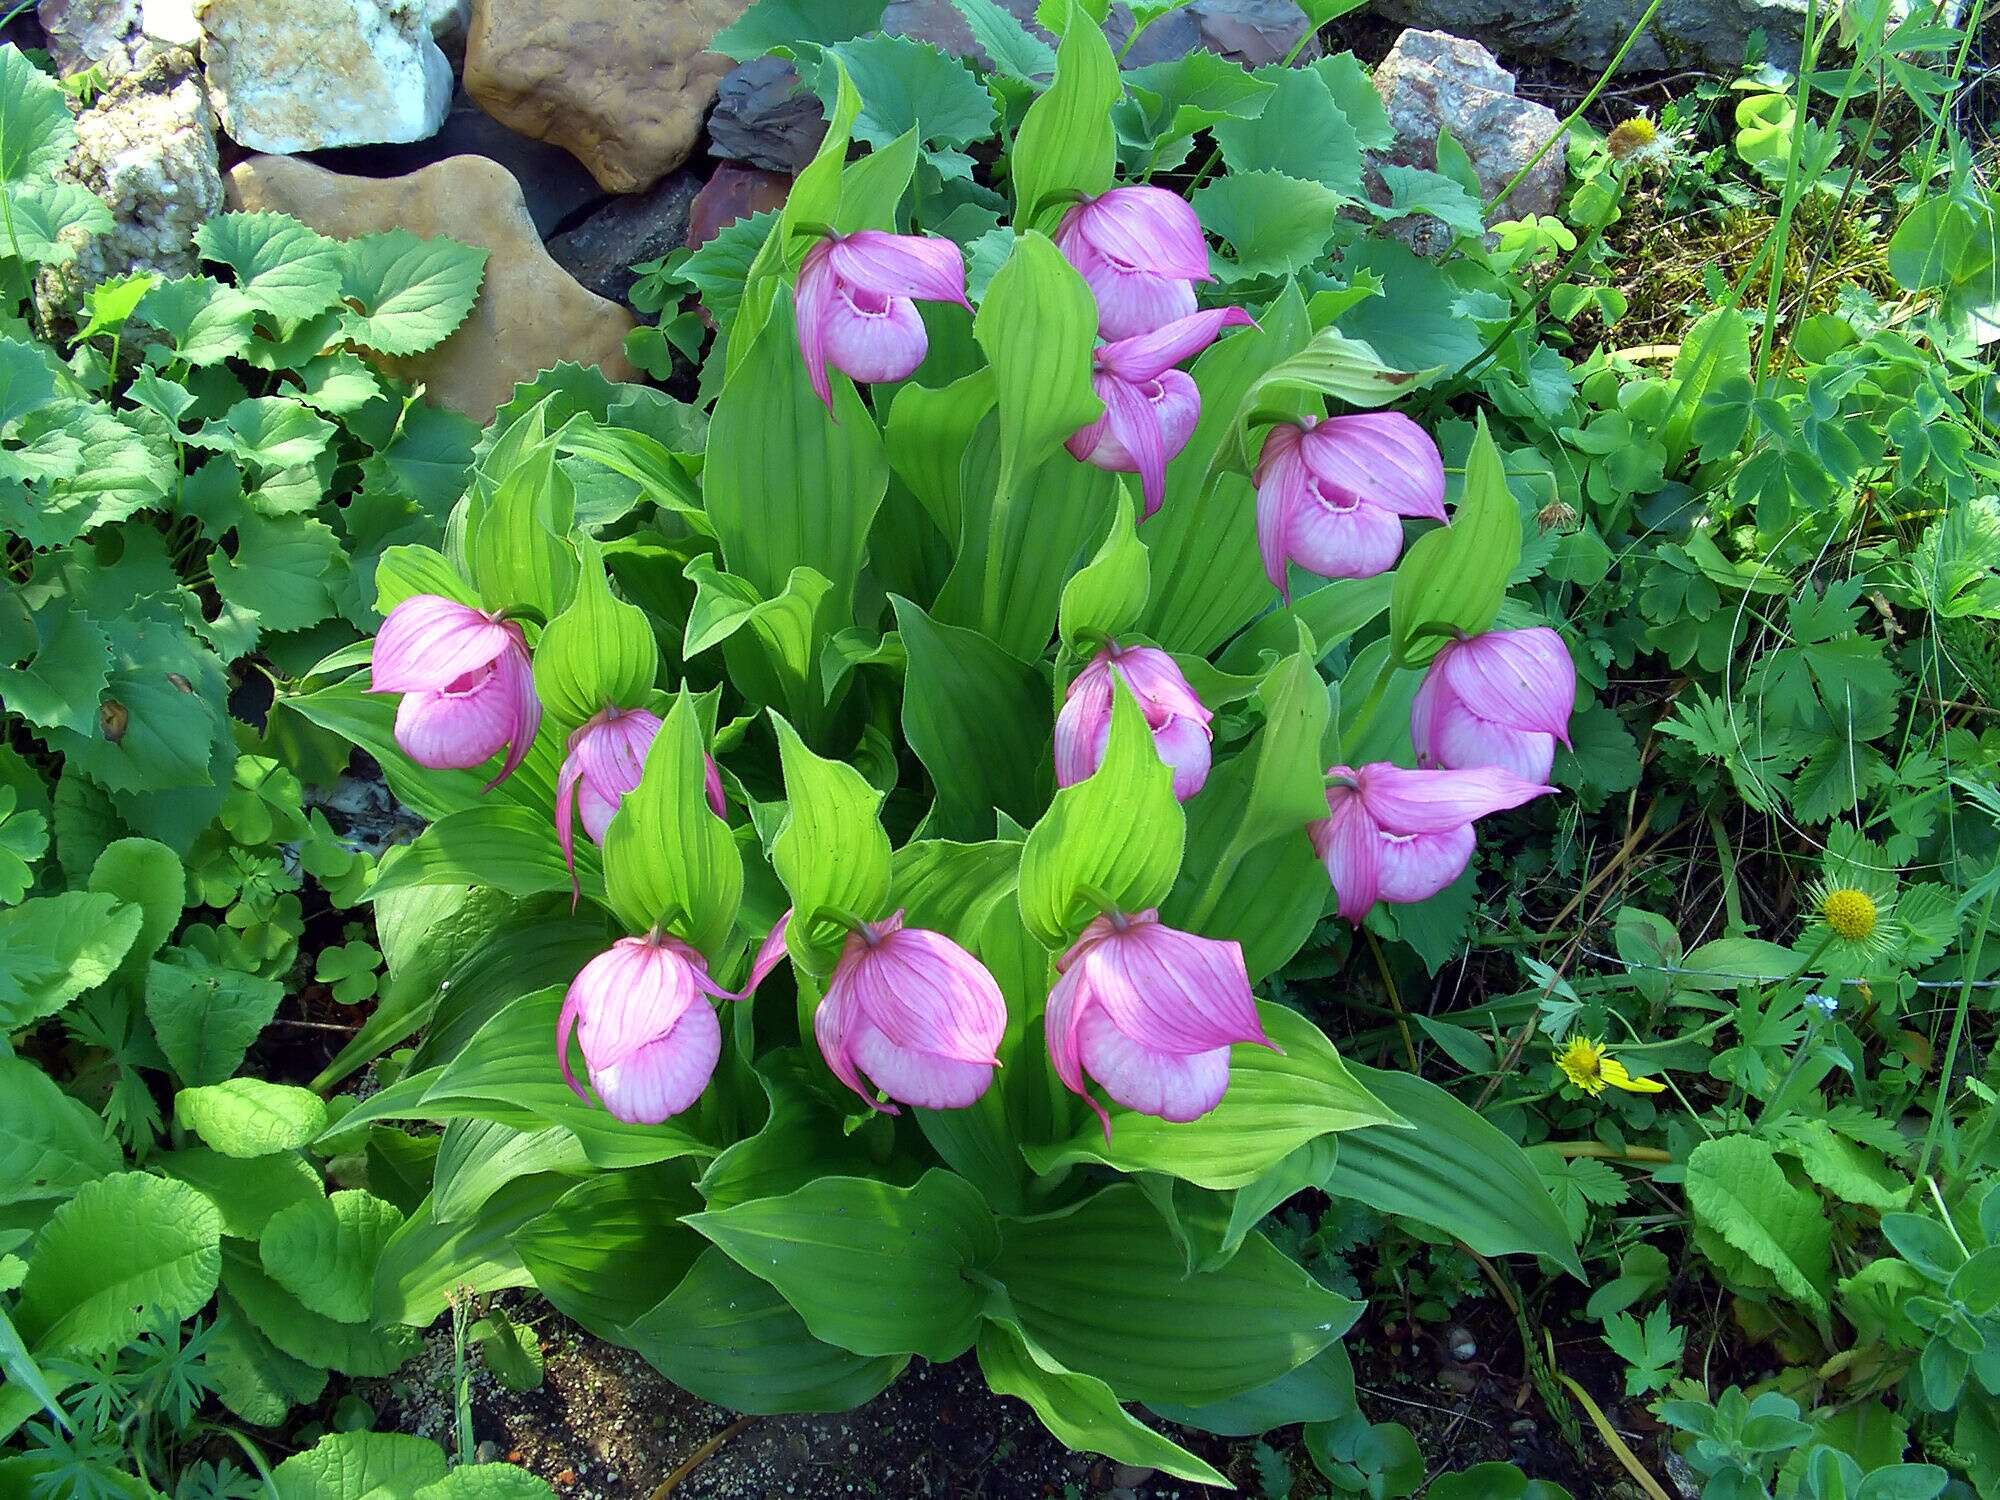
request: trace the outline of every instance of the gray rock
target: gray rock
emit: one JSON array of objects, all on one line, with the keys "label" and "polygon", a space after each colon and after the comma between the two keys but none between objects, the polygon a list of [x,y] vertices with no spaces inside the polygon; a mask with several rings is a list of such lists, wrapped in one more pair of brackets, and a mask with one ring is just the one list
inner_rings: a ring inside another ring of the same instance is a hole
[{"label": "gray rock", "polygon": [[780,57],[760,57],[734,67],[720,82],[717,100],[708,122],[711,152],[716,158],[747,163],[769,171],[796,174],[812,159],[825,133],[825,116],[818,98],[802,86],[792,65]]},{"label": "gray rock", "polygon": [[[1371,166],[1399,165],[1435,170],[1439,134],[1447,129],[1466,153],[1479,179],[1483,199],[1489,202],[1560,128],[1560,118],[1547,107],[1514,96],[1515,78],[1480,44],[1441,32],[1405,30],[1376,71],[1374,81],[1396,138],[1393,146],[1369,156]],[[1506,202],[1495,206],[1499,218],[1553,213],[1566,181],[1565,156],[1560,147],[1551,148]],[[1421,253],[1441,253],[1448,241],[1440,242],[1441,226],[1424,216],[1397,222],[1401,234]],[[1388,202],[1386,190],[1376,200]]]},{"label": "gray rock", "polygon": [[[1478,39],[1506,56],[1562,60],[1590,70],[1604,68],[1645,11],[1648,0],[1378,0],[1375,9],[1388,18],[1410,26],[1443,30]],[[1764,32],[1767,59],[1787,68],[1797,65],[1809,0],[1665,0],[1645,35],[1639,38],[1621,66],[1625,73],[1688,67],[1730,74],[1742,63],[1752,31]]]},{"label": "gray rock", "polygon": [[692,206],[703,185],[700,175],[682,168],[645,193],[614,197],[604,207],[547,242],[550,255],[582,285],[606,299],[623,302],[637,278],[631,268],[637,263],[658,259],[687,242]]},{"label": "gray rock", "polygon": [[559,231],[568,221],[605,196],[587,169],[562,147],[518,135],[488,115],[461,90],[438,133],[425,141],[404,144],[358,146],[307,153],[309,161],[344,174],[374,177],[401,177],[441,160],[463,155],[481,156],[501,164],[522,186],[531,218],[544,238]]},{"label": "gray rock", "polygon": [[[1305,32],[1308,22],[1294,0],[1193,0],[1152,23],[1121,60],[1128,69],[1175,58],[1202,47],[1253,68],[1281,60]],[[881,30],[931,42],[947,53],[991,66],[952,0],[890,0],[883,14]],[[1104,28],[1114,50],[1123,49],[1132,32],[1133,18],[1125,3],[1111,5]],[[1052,44],[1056,38],[1033,21],[1038,0],[997,0],[998,4],[1041,39]],[[1308,62],[1320,55],[1315,44],[1309,42],[1299,56]]]},{"label": "gray rock", "polygon": [[106,203],[115,221],[113,230],[82,245],[76,260],[44,277],[43,295],[72,304],[82,291],[107,277],[147,270],[168,279],[193,273],[200,263],[192,241],[198,227],[222,209],[222,185],[212,118],[192,52],[168,48],[143,59],[139,68],[113,80],[76,122],[77,145],[58,176],[84,185]]}]

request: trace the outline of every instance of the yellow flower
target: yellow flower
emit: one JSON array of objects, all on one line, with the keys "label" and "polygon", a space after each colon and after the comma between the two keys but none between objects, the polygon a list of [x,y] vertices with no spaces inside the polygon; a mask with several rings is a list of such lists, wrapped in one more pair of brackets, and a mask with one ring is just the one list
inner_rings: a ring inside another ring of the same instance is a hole
[{"label": "yellow flower", "polygon": [[1642,115],[1624,119],[1609,133],[1606,143],[1610,154],[1616,159],[1624,159],[1653,146],[1658,139],[1659,133],[1652,121]]},{"label": "yellow flower", "polygon": [[1657,1093],[1663,1091],[1665,1085],[1653,1079],[1632,1077],[1624,1065],[1608,1054],[1602,1041],[1579,1036],[1571,1040],[1556,1056],[1557,1069],[1570,1083],[1592,1097],[1600,1096],[1607,1086],[1634,1093]]},{"label": "yellow flower", "polygon": [[1839,937],[1851,942],[1865,941],[1874,933],[1878,919],[1877,903],[1868,893],[1848,885],[1826,890],[1820,900],[1820,914],[1827,927]]}]

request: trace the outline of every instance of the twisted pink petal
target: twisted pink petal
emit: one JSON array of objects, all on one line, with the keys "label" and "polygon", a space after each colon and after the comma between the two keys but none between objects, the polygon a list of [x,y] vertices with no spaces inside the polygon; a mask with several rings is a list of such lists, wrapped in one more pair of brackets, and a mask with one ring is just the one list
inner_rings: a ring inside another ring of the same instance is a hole
[{"label": "twisted pink petal", "polygon": [[1253,318],[1239,306],[1196,312],[1143,334],[1102,344],[1095,353],[1095,367],[1128,382],[1139,383],[1156,379],[1161,373],[1209,347],[1224,330],[1233,327],[1256,326]]},{"label": "twisted pink petal", "polygon": [[1393,566],[1403,545],[1401,517],[1394,509],[1327,482],[1307,463],[1307,451],[1313,433],[1286,423],[1271,430],[1256,468],[1258,545],[1266,573],[1283,598],[1289,599],[1287,565],[1292,562],[1321,577],[1356,578],[1375,576]]},{"label": "twisted pink petal", "polygon": [[967,306],[962,252],[948,240],[865,231],[823,239],[809,250],[801,266],[795,296],[795,318],[802,355],[814,393],[831,409],[828,364],[860,382],[875,382],[905,378],[920,365],[928,349],[928,334],[912,299],[947,301]]}]

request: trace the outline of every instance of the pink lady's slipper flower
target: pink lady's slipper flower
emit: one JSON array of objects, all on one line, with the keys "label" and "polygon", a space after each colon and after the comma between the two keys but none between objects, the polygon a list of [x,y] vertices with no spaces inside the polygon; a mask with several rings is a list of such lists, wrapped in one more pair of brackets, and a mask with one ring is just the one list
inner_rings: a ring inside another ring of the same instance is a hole
[{"label": "pink lady's slipper flower", "polygon": [[1504,770],[1408,770],[1384,761],[1357,769],[1337,765],[1328,771],[1328,817],[1309,824],[1308,832],[1338,896],[1339,915],[1358,924],[1376,902],[1409,903],[1427,899],[1451,883],[1465,868],[1475,847],[1474,820],[1556,791],[1553,787],[1526,781]]},{"label": "pink lady's slipper flower", "polygon": [[1426,517],[1444,522],[1445,477],[1441,456],[1433,440],[1410,419],[1396,412],[1376,412],[1278,425],[1269,433],[1256,468],[1258,541],[1268,578],[1288,600],[1287,562],[1326,578],[1366,578],[1394,566],[1403,546],[1402,517]]},{"label": "pink lady's slipper flower", "polygon": [[[644,709],[621,710],[613,705],[591,718],[569,737],[557,785],[555,822],[565,862],[574,875],[574,823],[579,816],[590,839],[600,845],[624,795],[637,787],[643,775],[646,757],[663,721]],[[705,755],[704,790],[708,804],[717,817],[726,817],[727,809],[719,770],[712,756]]]},{"label": "pink lady's slipper flower", "polygon": [[1113,673],[1124,680],[1143,711],[1160,757],[1173,771],[1173,796],[1184,803],[1204,785],[1211,765],[1211,712],[1205,708],[1168,652],[1149,647],[1122,647],[1111,641],[1071,682],[1054,730],[1054,759],[1058,786],[1067,787],[1091,776],[1101,763],[1109,740],[1113,701]]},{"label": "pink lady's slipper flower", "polygon": [[1498,768],[1532,782],[1545,781],[1551,772],[1556,741],[1570,744],[1568,725],[1575,701],[1576,677],[1571,655],[1557,632],[1545,626],[1513,631],[1493,631],[1446,644],[1433,660],[1411,706],[1411,733],[1419,764],[1453,769]]},{"label": "pink lady's slipper flower", "polygon": [[539,727],[541,710],[534,686],[530,656],[519,625],[439,596],[415,595],[394,606],[377,635],[372,654],[371,691],[402,693],[393,731],[399,746],[417,763],[433,770],[476,768],[505,746],[508,757],[487,790],[509,777],[525,757]]},{"label": "pink lady's slipper flower", "polygon": [[1112,913],[1096,917],[1058,963],[1061,975],[1049,995],[1045,1018],[1047,1045],[1057,1076],[1096,1111],[1110,1140],[1110,1116],[1085,1089],[1087,1072],[1117,1104],[1173,1122],[1192,1121],[1216,1107],[1227,1089],[1231,1044],[1242,1042],[1279,1050],[1267,1038],[1256,1010],[1239,944],[1209,939],[1161,925],[1155,910],[1133,914]]},{"label": "pink lady's slipper flower", "polygon": [[862,231],[823,238],[807,252],[798,276],[795,307],[798,340],[814,393],[831,409],[831,395],[826,368],[830,364],[859,383],[899,380],[913,373],[928,352],[927,331],[912,299],[954,302],[969,309],[962,253],[952,241],[937,238]]},{"label": "pink lady's slipper flower", "polygon": [[1092,389],[1106,407],[1101,416],[1072,435],[1065,444],[1073,457],[1105,470],[1138,474],[1141,478],[1145,517],[1151,517],[1163,500],[1165,465],[1186,446],[1198,421],[1201,397],[1192,377],[1171,367],[1207,348],[1226,327],[1254,326],[1254,320],[1241,308],[1231,307],[1194,313],[1145,334],[1100,345],[1095,351]]},{"label": "pink lady's slipper flower", "polygon": [[570,985],[558,1019],[557,1058],[564,1079],[580,1098],[588,1097],[571,1072],[569,1039],[574,1030],[589,1068],[589,1080],[608,1112],[627,1123],[656,1124],[690,1107],[705,1087],[721,1054],[721,1027],[708,998],[745,1000],[783,953],[781,926],[759,951],[748,983],[741,994],[724,990],[709,977],[704,956],[682,941],[661,935],[623,938],[585,965]]},{"label": "pink lady's slipper flower", "polygon": [[904,927],[900,910],[883,922],[865,924],[850,933],[813,1021],[819,1048],[836,1076],[876,1109],[896,1114],[895,1106],[879,1104],[861,1074],[892,1099],[920,1108],[943,1109],[968,1107],[983,1095],[998,1064],[996,1052],[1007,1024],[1007,1006],[997,983],[972,954],[939,932]]},{"label": "pink lady's slipper flower", "polygon": [[1054,234],[1054,243],[1090,286],[1098,304],[1100,336],[1114,340],[1145,334],[1196,311],[1193,283],[1213,281],[1208,251],[1197,216],[1190,204],[1176,193],[1149,186],[1127,186],[1075,205],[1066,213]]}]

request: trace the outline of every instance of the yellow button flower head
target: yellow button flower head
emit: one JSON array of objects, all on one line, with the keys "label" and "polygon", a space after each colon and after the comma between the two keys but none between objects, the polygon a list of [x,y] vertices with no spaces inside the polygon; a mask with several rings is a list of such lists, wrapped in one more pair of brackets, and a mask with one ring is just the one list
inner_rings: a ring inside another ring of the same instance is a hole
[{"label": "yellow button flower head", "polygon": [[1556,1064],[1559,1071],[1570,1083],[1592,1097],[1598,1097],[1608,1086],[1634,1093],[1659,1093],[1665,1086],[1652,1078],[1633,1078],[1622,1063],[1610,1056],[1601,1040],[1577,1036],[1556,1054]]},{"label": "yellow button flower head", "polygon": [[1868,893],[1852,886],[1839,886],[1827,890],[1821,897],[1820,914],[1827,926],[1838,936],[1851,942],[1862,942],[1874,934],[1879,915],[1876,902]]}]

